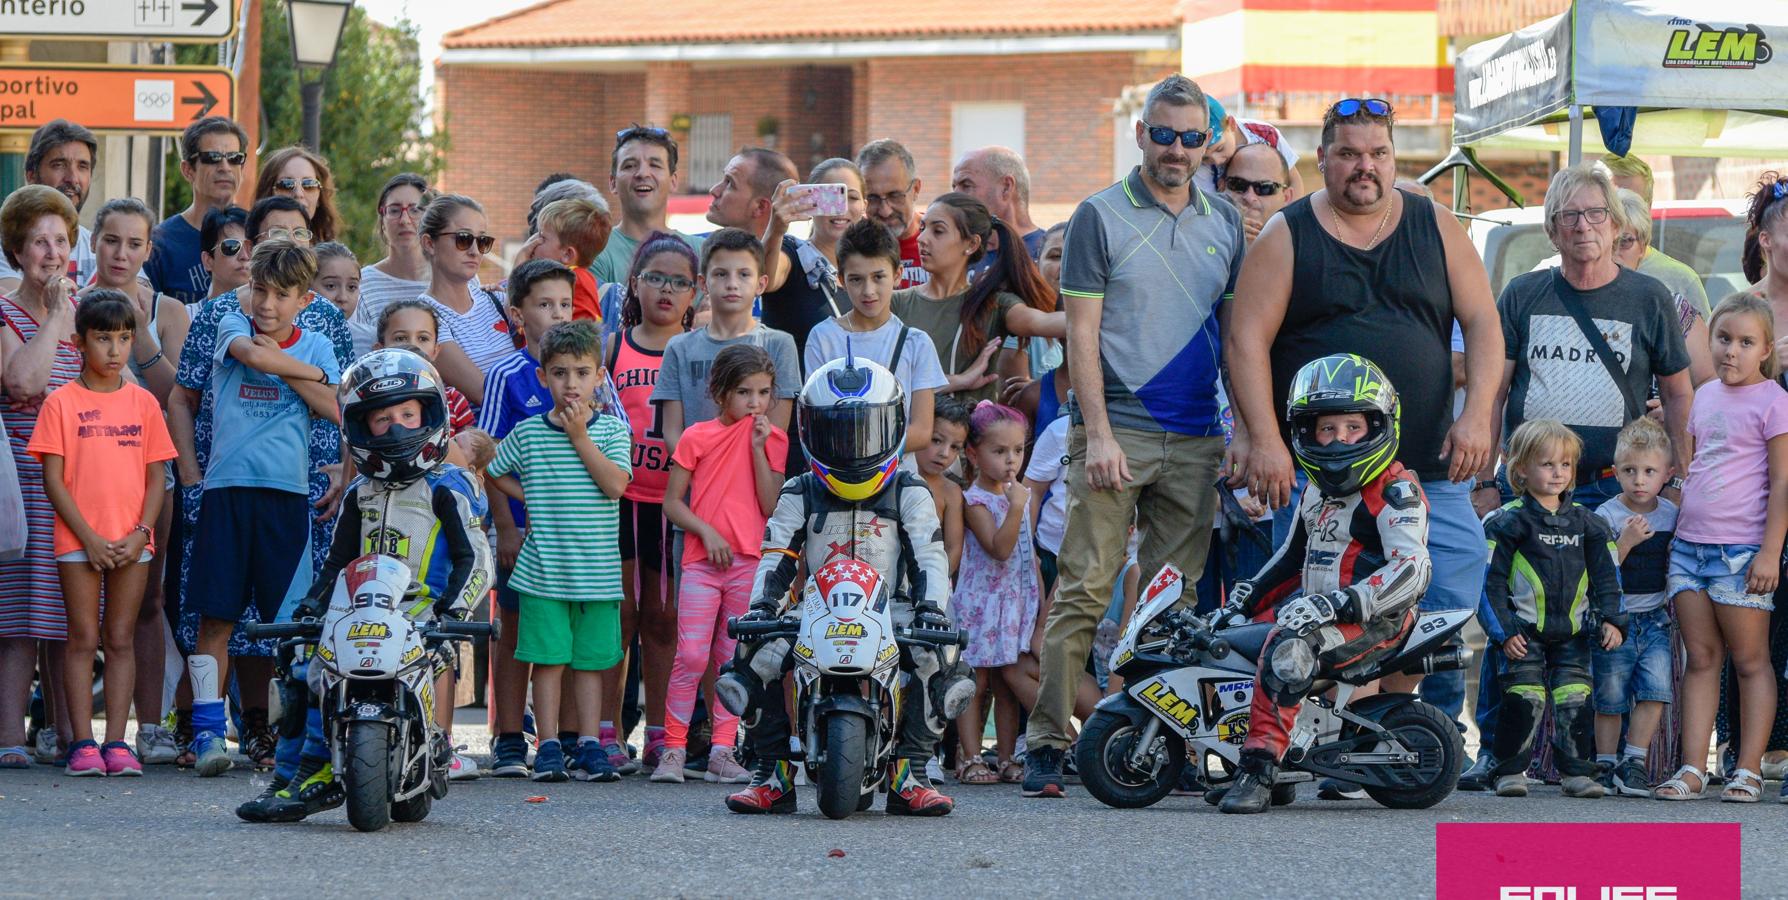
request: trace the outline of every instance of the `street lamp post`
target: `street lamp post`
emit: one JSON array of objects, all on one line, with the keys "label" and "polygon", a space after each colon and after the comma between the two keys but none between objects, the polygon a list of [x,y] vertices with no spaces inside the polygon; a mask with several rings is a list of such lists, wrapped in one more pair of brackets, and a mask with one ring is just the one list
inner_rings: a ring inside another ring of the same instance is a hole
[{"label": "street lamp post", "polygon": [[[302,142],[313,151],[320,152],[322,92],[328,69],[334,64],[352,0],[286,0],[286,9],[294,59],[300,70],[302,109]],[[302,73],[306,69],[319,70],[311,80],[305,82]]]}]

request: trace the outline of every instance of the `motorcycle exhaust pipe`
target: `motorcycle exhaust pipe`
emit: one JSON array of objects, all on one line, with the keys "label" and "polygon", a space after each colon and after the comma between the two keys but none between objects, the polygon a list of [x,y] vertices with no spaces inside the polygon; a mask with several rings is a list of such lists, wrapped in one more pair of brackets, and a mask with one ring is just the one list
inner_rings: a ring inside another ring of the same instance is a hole
[{"label": "motorcycle exhaust pipe", "polygon": [[1412,661],[1401,669],[1402,674],[1419,675],[1433,674],[1437,672],[1459,670],[1465,668],[1465,648],[1458,645],[1450,645],[1424,655],[1418,659]]}]

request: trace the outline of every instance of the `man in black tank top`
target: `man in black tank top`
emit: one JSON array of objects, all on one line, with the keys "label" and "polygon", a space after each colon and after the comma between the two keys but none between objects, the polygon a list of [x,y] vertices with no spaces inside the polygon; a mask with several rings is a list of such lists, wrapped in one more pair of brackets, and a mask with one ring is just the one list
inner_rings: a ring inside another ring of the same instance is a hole
[{"label": "man in black tank top", "polygon": [[[1469,500],[1470,479],[1490,456],[1492,439],[1491,409],[1505,354],[1499,320],[1483,265],[1462,226],[1431,200],[1396,190],[1392,109],[1380,99],[1338,101],[1325,116],[1318,158],[1325,189],[1291,203],[1269,221],[1250,249],[1238,281],[1225,355],[1238,417],[1229,458],[1234,481],[1281,510],[1294,502],[1294,475],[1284,429],[1284,403],[1292,374],[1310,360],[1332,353],[1356,353],[1382,367],[1402,397],[1402,436],[1399,462],[1419,476],[1431,509],[1428,545],[1433,564],[1433,581],[1421,609],[1475,608],[1481,592],[1486,553],[1482,530]],[[1463,673],[1432,675],[1424,695],[1457,719],[1463,708]],[[1466,338],[1466,403],[1460,421],[1454,422],[1451,330],[1456,318]],[[1386,679],[1388,689],[1411,690],[1415,679]]]}]

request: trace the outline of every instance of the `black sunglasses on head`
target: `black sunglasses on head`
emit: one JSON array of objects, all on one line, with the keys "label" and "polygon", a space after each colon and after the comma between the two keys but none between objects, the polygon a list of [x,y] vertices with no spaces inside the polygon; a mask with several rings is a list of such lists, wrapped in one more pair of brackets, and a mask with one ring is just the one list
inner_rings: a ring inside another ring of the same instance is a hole
[{"label": "black sunglasses on head", "polygon": [[226,153],[221,151],[209,150],[196,152],[189,157],[189,161],[194,161],[208,165],[227,163],[232,166],[241,166],[245,164],[248,155],[241,151]]},{"label": "black sunglasses on head", "polygon": [[1145,127],[1152,142],[1162,146],[1171,146],[1177,139],[1185,148],[1196,148],[1204,145],[1209,137],[1208,132],[1196,129],[1181,131],[1162,125],[1149,125],[1145,122]]},{"label": "black sunglasses on head", "polygon": [[494,245],[495,239],[492,235],[475,235],[471,232],[463,230],[451,233],[445,232],[436,232],[435,237],[451,236],[455,247],[462,252],[471,249],[475,242],[480,253],[489,253]]},{"label": "black sunglasses on head", "polygon": [[1236,176],[1227,176],[1224,181],[1225,186],[1228,192],[1239,195],[1246,194],[1251,190],[1260,197],[1268,197],[1276,195],[1285,185],[1271,181],[1250,181]]},{"label": "black sunglasses on head", "polygon": [[1335,116],[1339,118],[1348,118],[1360,114],[1362,110],[1369,116],[1386,117],[1391,116],[1393,111],[1391,106],[1387,101],[1376,98],[1348,98],[1339,101],[1333,105],[1332,110]]},{"label": "black sunglasses on head", "polygon": [[633,125],[616,132],[616,147],[620,146],[631,139],[643,136],[664,139],[670,138],[670,132],[663,128]]}]

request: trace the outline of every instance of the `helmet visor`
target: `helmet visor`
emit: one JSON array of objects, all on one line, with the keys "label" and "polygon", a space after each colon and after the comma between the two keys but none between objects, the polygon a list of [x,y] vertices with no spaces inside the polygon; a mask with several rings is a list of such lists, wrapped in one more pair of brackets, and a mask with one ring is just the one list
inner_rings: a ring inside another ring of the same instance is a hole
[{"label": "helmet visor", "polygon": [[842,472],[879,467],[890,455],[900,452],[905,440],[905,419],[902,403],[895,402],[872,404],[850,403],[818,408],[804,405],[800,409],[800,437],[808,455],[829,469]]}]

